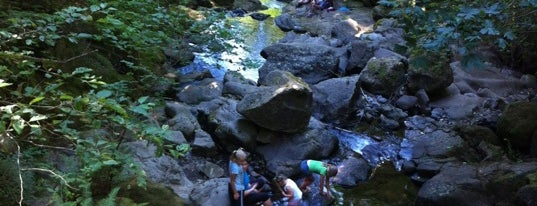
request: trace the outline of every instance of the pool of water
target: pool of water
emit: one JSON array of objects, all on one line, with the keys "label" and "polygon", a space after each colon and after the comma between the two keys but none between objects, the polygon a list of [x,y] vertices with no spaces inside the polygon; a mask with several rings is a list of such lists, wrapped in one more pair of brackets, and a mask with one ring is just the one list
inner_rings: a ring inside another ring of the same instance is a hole
[{"label": "pool of water", "polygon": [[193,64],[180,68],[183,73],[187,73],[197,71],[209,70],[215,78],[222,79],[227,71],[237,71],[246,78],[257,82],[258,76],[258,69],[264,64],[265,60],[260,54],[262,49],[276,42],[286,34],[278,28],[274,22],[274,18],[280,15],[284,3],[272,0],[263,0],[262,3],[269,8],[258,12],[269,15],[269,17],[263,21],[259,21],[254,19],[247,14],[242,17],[234,17],[229,14],[225,22],[217,22],[217,24],[222,24],[214,28],[221,28],[223,27],[232,33],[233,39],[222,40],[230,46],[225,51],[217,53],[206,50],[199,53],[195,53],[195,58]]}]

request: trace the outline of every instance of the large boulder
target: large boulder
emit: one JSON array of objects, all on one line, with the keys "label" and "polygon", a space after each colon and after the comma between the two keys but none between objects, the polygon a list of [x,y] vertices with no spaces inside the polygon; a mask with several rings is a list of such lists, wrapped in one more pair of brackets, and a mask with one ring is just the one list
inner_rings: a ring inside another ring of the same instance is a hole
[{"label": "large boulder", "polygon": [[193,188],[194,184],[187,177],[182,166],[176,160],[169,156],[165,155],[158,157],[156,155],[157,148],[152,144],[148,144],[147,142],[138,141],[134,142],[129,142],[122,144],[133,156],[134,161],[142,165],[141,169],[144,171],[148,180],[154,183],[159,183],[167,187],[172,189],[175,194],[176,194],[187,203],[189,198],[188,195]]},{"label": "large boulder", "polygon": [[226,206],[230,205],[230,202],[228,192],[228,188],[229,178],[214,178],[216,179],[211,179],[201,183],[195,187],[190,195],[190,198],[194,205],[215,205]]},{"label": "large boulder", "polygon": [[358,76],[348,76],[350,77],[335,78],[323,81],[313,86],[313,115],[321,121],[344,119],[350,115],[352,111],[354,93],[355,93],[358,80]]},{"label": "large boulder", "polygon": [[537,148],[530,148],[532,141],[537,141],[537,136],[533,134],[535,134],[537,130],[537,103],[533,102],[517,102],[507,106],[500,119],[498,123],[497,133],[501,139],[506,139],[513,148],[525,153],[529,153],[531,149],[537,150]]},{"label": "large boulder", "polygon": [[267,74],[274,70],[281,70],[288,71],[294,75],[301,78],[309,84],[314,84],[333,77],[337,74],[339,59],[336,51],[330,47],[322,44],[300,43],[278,43],[267,47],[261,51],[261,56],[266,59],[265,64],[258,70],[259,76],[259,81],[263,81],[263,80]]},{"label": "large boulder", "polygon": [[364,89],[372,93],[382,95],[388,97],[392,95],[405,83],[406,79],[405,73],[406,73],[407,66],[401,59],[392,57],[388,57],[379,59],[375,58],[371,58],[368,62],[365,69],[361,72],[360,76],[359,83]]},{"label": "large boulder", "polygon": [[259,128],[251,121],[250,121],[237,112],[237,101],[221,97],[221,98],[216,99],[209,102],[204,102],[196,106],[199,118],[204,131],[211,135],[215,142],[226,151],[232,151],[239,147],[243,147],[249,150],[255,148],[257,143],[256,138],[257,137]]},{"label": "large boulder", "polygon": [[526,195],[534,193],[529,188],[535,185],[534,180],[537,169],[537,164],[533,162],[511,163],[513,162],[496,162],[492,163],[475,165],[464,163],[448,163],[443,166],[441,172],[425,183],[419,190],[415,205],[481,205],[512,205],[518,200],[521,204],[514,205],[526,205],[533,200]]},{"label": "large boulder", "polygon": [[467,165],[447,165],[440,173],[425,183],[420,189],[415,204],[417,206],[423,206],[432,205],[445,206],[458,205],[462,206],[479,205],[493,205],[493,201],[485,194],[485,190],[477,175],[478,171],[475,166]]},{"label": "large boulder", "polygon": [[261,83],[262,85],[257,91],[247,94],[237,105],[237,111],[242,115],[259,126],[271,130],[291,133],[303,130],[308,124],[312,111],[312,92],[308,84],[288,72],[278,70],[269,73]]}]

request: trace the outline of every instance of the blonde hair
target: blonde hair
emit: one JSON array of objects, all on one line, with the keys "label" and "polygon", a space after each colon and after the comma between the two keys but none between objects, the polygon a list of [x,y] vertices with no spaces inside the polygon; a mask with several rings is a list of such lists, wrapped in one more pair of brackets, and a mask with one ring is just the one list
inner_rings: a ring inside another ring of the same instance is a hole
[{"label": "blonde hair", "polygon": [[230,157],[230,160],[234,162],[237,162],[241,160],[245,160],[247,158],[248,154],[244,150],[243,148],[239,148],[239,149],[233,151]]}]

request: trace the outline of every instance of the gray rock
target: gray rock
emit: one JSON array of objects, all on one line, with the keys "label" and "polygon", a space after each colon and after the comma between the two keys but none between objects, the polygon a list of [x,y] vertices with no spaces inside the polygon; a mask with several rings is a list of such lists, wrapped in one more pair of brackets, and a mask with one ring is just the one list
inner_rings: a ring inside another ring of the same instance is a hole
[{"label": "gray rock", "polygon": [[237,111],[242,115],[259,126],[271,130],[276,131],[287,132],[291,133],[300,131],[307,127],[312,111],[312,92],[308,85],[288,72],[284,72],[279,70],[275,70],[266,75],[265,79],[261,81],[261,85],[266,85],[253,92],[246,95],[237,105]]},{"label": "gray rock", "polygon": [[222,82],[212,78],[207,78],[200,81],[193,82],[193,83],[186,86],[182,87],[176,97],[181,101],[188,104],[197,104],[204,101],[208,101],[220,97],[222,94],[223,86]]}]

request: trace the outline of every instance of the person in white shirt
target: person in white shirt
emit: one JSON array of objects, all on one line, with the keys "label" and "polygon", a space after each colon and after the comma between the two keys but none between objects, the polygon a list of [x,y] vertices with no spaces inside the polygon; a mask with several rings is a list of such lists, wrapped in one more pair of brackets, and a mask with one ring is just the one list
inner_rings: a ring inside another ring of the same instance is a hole
[{"label": "person in white shirt", "polygon": [[283,190],[281,191],[283,196],[288,198],[288,206],[297,206],[301,205],[302,201],[302,192],[295,182],[291,179],[283,175],[279,175],[275,178],[278,184]]}]

